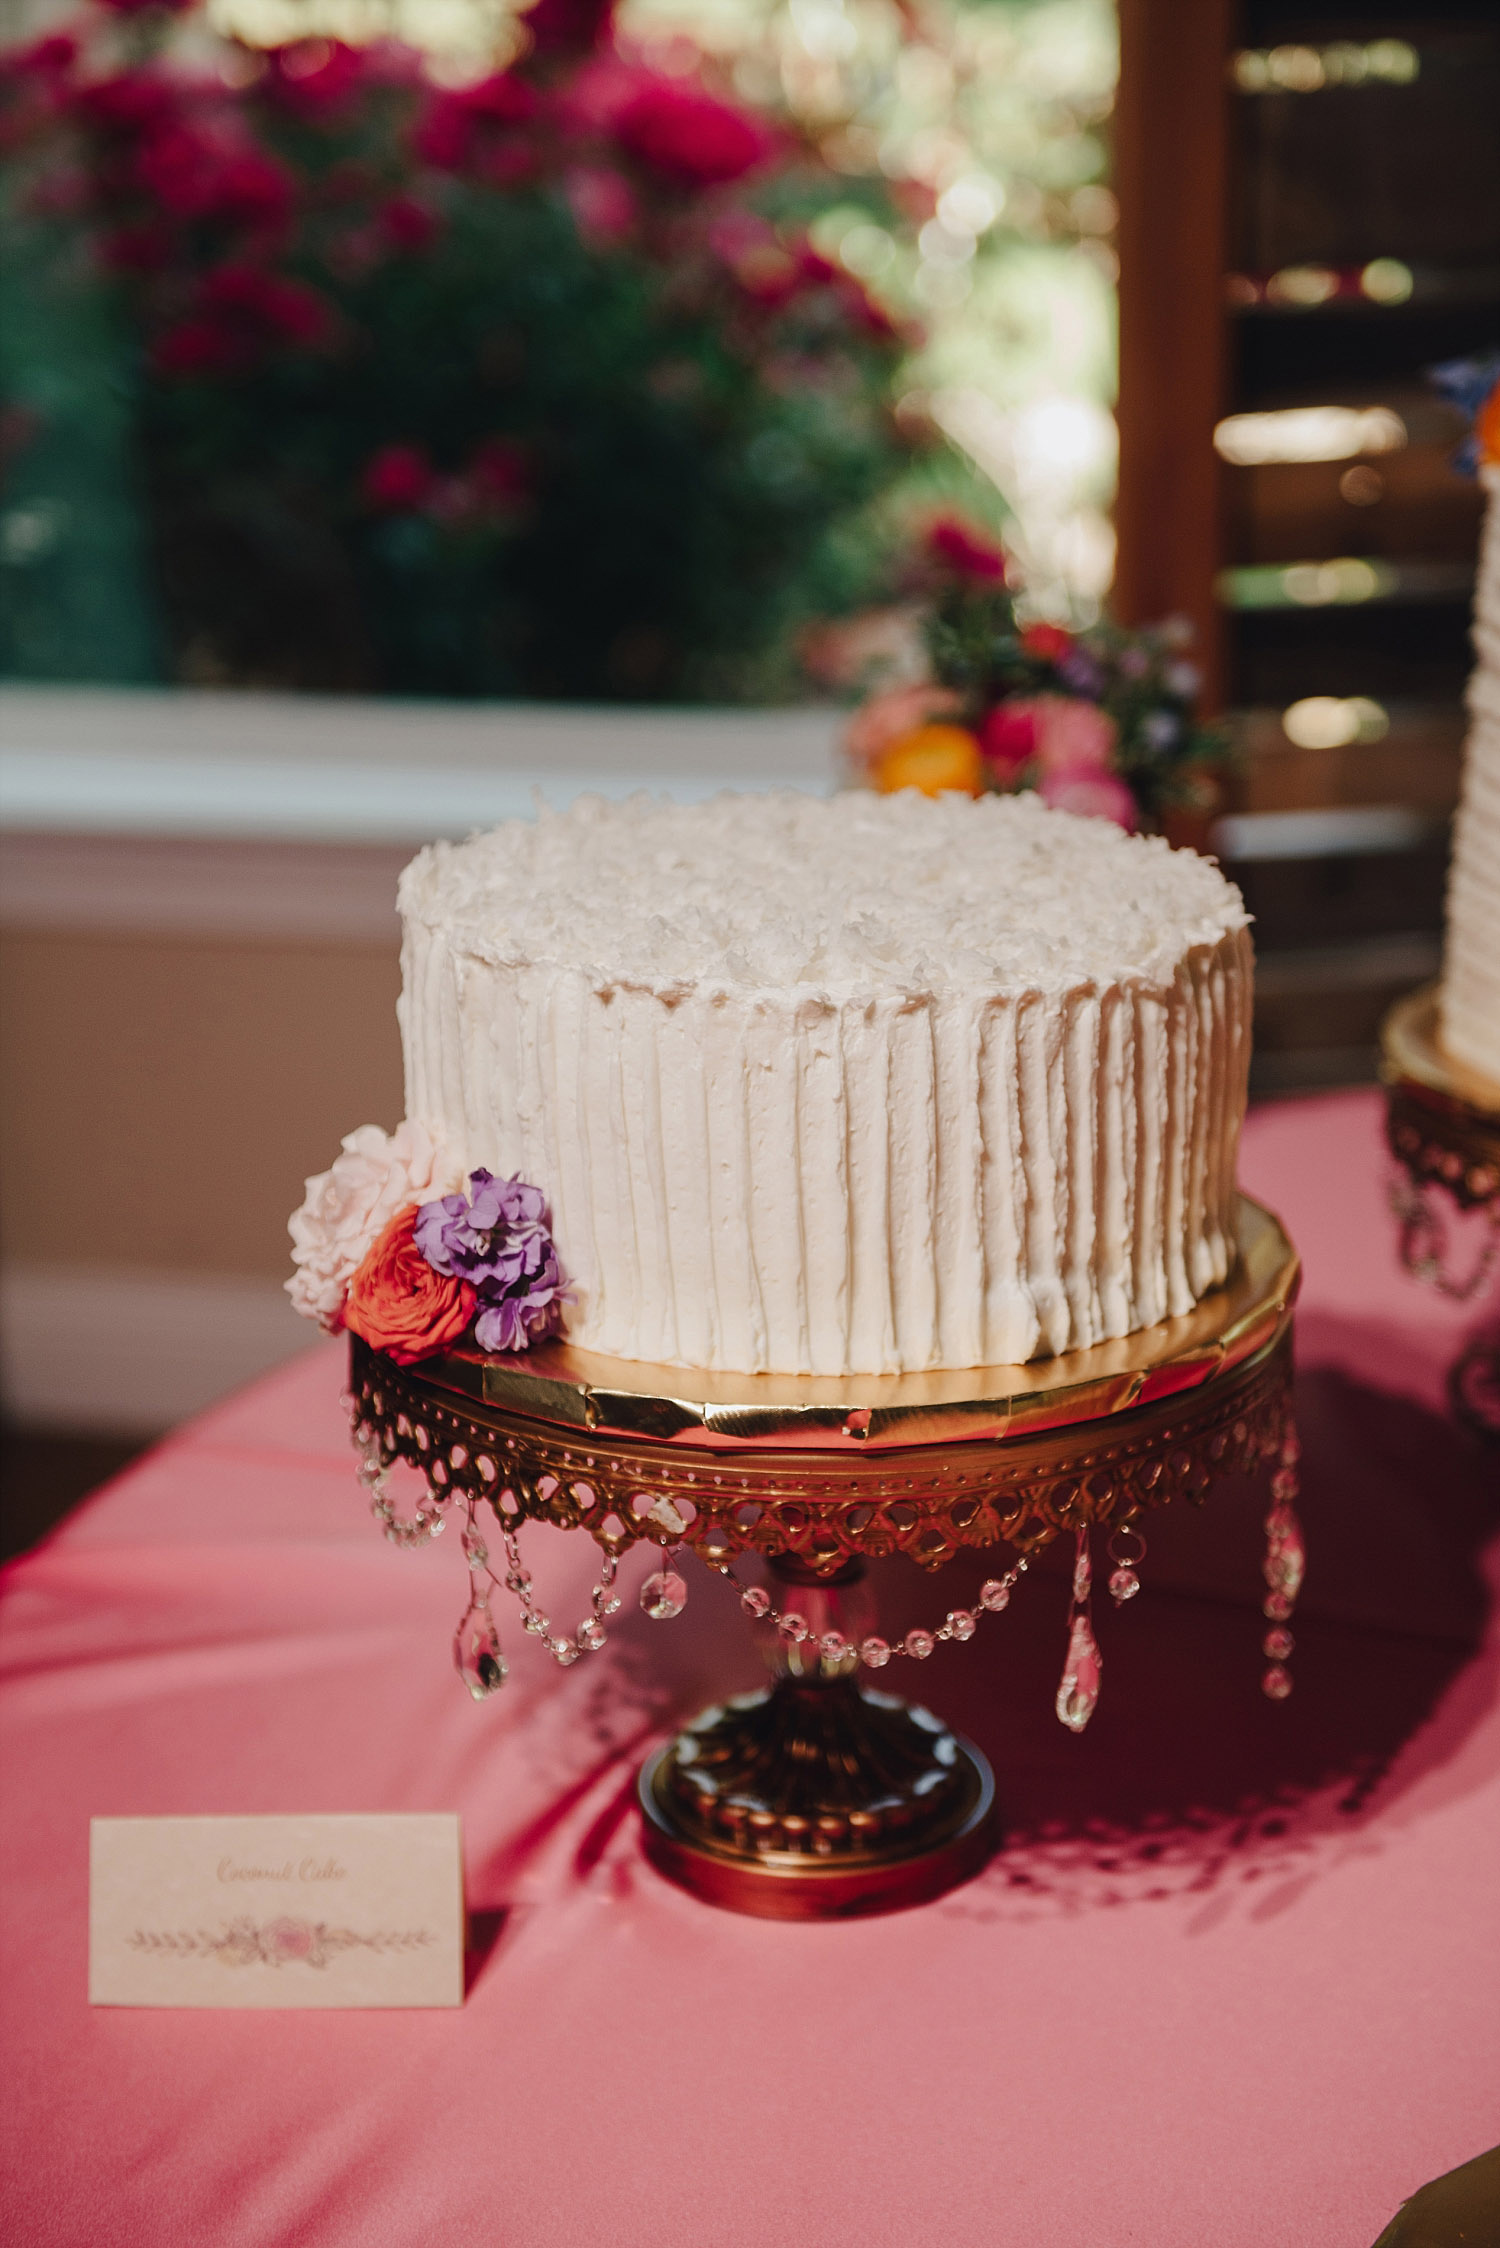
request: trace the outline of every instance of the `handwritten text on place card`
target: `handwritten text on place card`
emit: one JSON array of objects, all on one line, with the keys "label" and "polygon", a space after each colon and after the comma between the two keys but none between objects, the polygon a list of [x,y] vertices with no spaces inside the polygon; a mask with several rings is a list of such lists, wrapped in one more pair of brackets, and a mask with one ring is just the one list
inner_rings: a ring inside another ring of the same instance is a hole
[{"label": "handwritten text on place card", "polygon": [[256,2008],[436,2007],[462,2004],[464,1923],[459,1820],[452,1814],[375,1814],[286,1817],[96,1818],[91,1823],[89,2002],[97,2005]]}]

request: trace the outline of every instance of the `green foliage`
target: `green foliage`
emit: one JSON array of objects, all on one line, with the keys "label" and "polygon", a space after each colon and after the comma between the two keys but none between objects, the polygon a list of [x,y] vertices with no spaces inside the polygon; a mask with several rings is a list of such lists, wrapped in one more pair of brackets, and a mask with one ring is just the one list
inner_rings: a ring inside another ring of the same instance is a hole
[{"label": "green foliage", "polygon": [[429,86],[411,57],[282,51],[233,92],[148,60],[10,58],[9,234],[28,247],[60,228],[88,253],[97,302],[121,339],[158,594],[179,678],[427,694],[720,699],[792,691],[794,632],[810,614],[851,608],[878,587],[885,564],[878,503],[909,457],[885,401],[902,342],[856,284],[807,247],[804,216],[845,191],[806,144],[771,134],[702,90],[655,78],[602,48],[452,94]]},{"label": "green foliage", "polygon": [[[1026,716],[1027,733],[1004,724],[1004,713],[1033,713],[1042,698],[1087,703],[1109,720],[1109,771],[1124,782],[1138,814],[1151,821],[1170,811],[1199,807],[1206,770],[1231,762],[1232,745],[1226,729],[1197,721],[1193,708],[1202,681],[1188,657],[1191,629],[1179,621],[1130,632],[1106,620],[1076,634],[1051,624],[1021,625],[1009,590],[995,578],[975,574],[960,550],[957,567],[945,572],[925,622],[931,678],[960,697],[962,716],[978,730],[989,755],[1000,759],[999,786],[1029,786],[1046,779],[1047,729]],[[963,531],[949,526],[935,535],[964,539]]]}]

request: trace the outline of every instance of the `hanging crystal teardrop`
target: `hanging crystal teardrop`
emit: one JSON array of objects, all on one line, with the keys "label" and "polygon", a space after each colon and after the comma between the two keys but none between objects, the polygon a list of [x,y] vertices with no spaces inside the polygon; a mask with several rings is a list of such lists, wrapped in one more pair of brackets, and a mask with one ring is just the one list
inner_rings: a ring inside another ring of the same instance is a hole
[{"label": "hanging crystal teardrop", "polygon": [[1141,1580],[1133,1568],[1122,1566],[1113,1571],[1108,1581],[1108,1589],[1118,1607],[1133,1598],[1139,1592]]},{"label": "hanging crystal teardrop", "polygon": [[640,1604],[645,1613],[655,1620],[668,1620],[680,1614],[686,1603],[687,1589],[683,1580],[674,1570],[655,1571],[643,1581],[640,1590]]},{"label": "hanging crystal teardrop", "polygon": [[1080,1733],[1085,1729],[1097,1705],[1102,1673],[1102,1660],[1086,1609],[1079,1609],[1073,1615],[1065,1665],[1056,1700],[1056,1714],[1067,1729]]},{"label": "hanging crystal teardrop", "polygon": [[1295,1602],[1303,1582],[1306,1564],[1305,1547],[1299,1521],[1288,1502],[1282,1501],[1275,1506],[1266,1521],[1267,1549],[1264,1566],[1265,1579],[1270,1590],[1289,1602]]},{"label": "hanging crystal teardrop", "polygon": [[1090,1612],[1092,1569],[1088,1528],[1077,1531],[1072,1582],[1073,1599],[1067,1655],[1055,1703],[1058,1719],[1074,1733],[1081,1733],[1088,1723],[1098,1702],[1102,1670],[1102,1658],[1092,1631]]},{"label": "hanging crystal teardrop", "polygon": [[501,1650],[497,1631],[486,1600],[476,1598],[461,1620],[454,1639],[455,1665],[472,1698],[481,1702],[506,1683],[508,1666]]}]

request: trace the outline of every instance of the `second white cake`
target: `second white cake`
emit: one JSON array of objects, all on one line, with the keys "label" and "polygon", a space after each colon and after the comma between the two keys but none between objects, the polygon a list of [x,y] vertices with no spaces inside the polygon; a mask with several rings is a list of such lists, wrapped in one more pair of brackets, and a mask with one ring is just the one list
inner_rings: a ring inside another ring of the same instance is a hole
[{"label": "second white cake", "polygon": [[1225,1277],[1232,1259],[1236,1156],[1248,1065],[1252,960],[1243,902],[1211,861],[1043,807],[1035,798],[808,797],[781,793],[688,806],[592,801],[421,854],[401,879],[407,1114],[438,1134],[460,1166],[521,1176],[547,1193],[559,1255],[574,1283],[568,1339],[600,1353],[719,1369],[834,1374],[998,1364],[1093,1344],[1181,1312]]},{"label": "second white cake", "polygon": [[1471,724],[1466,747],[1462,799],[1456,823],[1449,884],[1442,1004],[1443,1040],[1452,1056],[1500,1084],[1500,465],[1490,464],[1480,471],[1488,495],[1476,599],[1474,638],[1478,660],[1468,688]]}]

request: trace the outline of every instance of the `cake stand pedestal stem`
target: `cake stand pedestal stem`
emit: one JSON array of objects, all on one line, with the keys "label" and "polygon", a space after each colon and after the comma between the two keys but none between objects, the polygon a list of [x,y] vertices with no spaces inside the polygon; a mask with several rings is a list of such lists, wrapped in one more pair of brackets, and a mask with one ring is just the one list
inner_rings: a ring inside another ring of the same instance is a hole
[{"label": "cake stand pedestal stem", "polygon": [[[777,1633],[768,1649],[776,1675],[771,1687],[709,1707],[646,1763],[640,1782],[647,1853],[659,1870],[707,1901],[767,1918],[828,1919],[889,1910],[927,1900],[973,1875],[996,1847],[992,1776],[983,1757],[925,1709],[856,1685],[854,1647],[873,1619],[861,1560],[821,1579],[793,1556],[776,1556],[769,1565],[810,1629],[802,1641]],[[848,1657],[824,1655],[819,1642],[835,1631],[852,1647]]]}]

